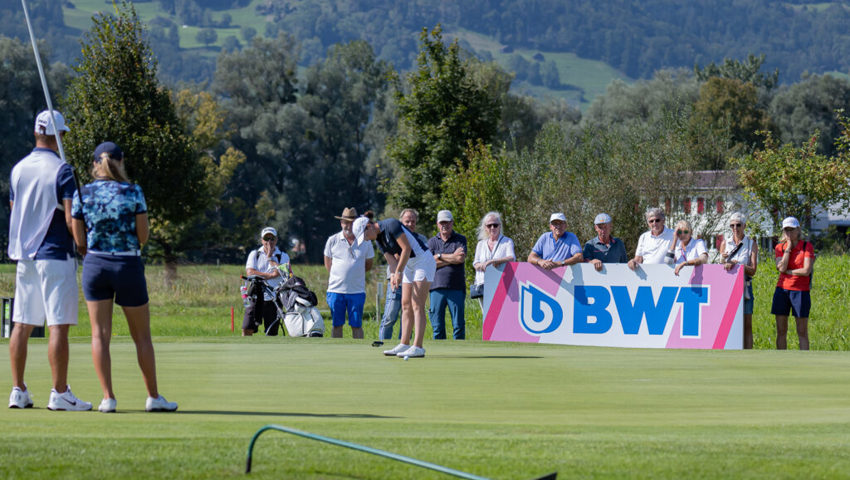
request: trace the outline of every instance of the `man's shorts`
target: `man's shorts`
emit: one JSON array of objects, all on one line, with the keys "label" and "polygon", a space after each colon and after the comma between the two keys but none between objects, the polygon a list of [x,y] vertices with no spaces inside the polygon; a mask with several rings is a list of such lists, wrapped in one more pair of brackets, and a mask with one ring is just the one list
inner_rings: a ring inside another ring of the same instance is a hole
[{"label": "man's shorts", "polygon": [[332,315],[333,327],[340,327],[345,324],[346,312],[348,313],[348,317],[349,325],[353,328],[361,328],[363,312],[366,297],[365,293],[355,293],[349,294],[343,293],[327,292],[326,299]]},{"label": "man's shorts", "polygon": [[76,279],[76,261],[70,258],[66,260],[47,259],[43,260],[20,260],[17,264],[13,321],[17,323],[43,327],[46,321],[48,326],[59,325],[76,325],[78,313],[78,291]]},{"label": "man's shorts", "polygon": [[436,262],[430,252],[426,250],[425,255],[410,258],[407,263],[403,272],[403,279],[402,283],[409,283],[425,281],[433,282],[436,270]]},{"label": "man's shorts", "polygon": [[771,314],[782,316],[788,316],[791,311],[795,318],[808,318],[811,306],[811,299],[809,291],[802,291],[788,290],[776,287],[773,298]]},{"label": "man's shorts", "polygon": [[87,301],[114,300],[117,305],[128,307],[137,307],[147,304],[149,300],[144,272],[144,265],[140,256],[111,256],[89,253],[83,261],[82,284],[84,296]]}]

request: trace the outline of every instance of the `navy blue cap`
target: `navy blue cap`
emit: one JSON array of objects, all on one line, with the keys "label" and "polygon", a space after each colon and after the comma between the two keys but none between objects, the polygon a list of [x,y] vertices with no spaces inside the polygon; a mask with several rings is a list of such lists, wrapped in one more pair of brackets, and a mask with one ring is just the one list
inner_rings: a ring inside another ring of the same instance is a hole
[{"label": "navy blue cap", "polygon": [[95,163],[100,162],[102,153],[106,153],[113,159],[118,160],[122,160],[124,155],[120,147],[116,144],[112,142],[104,142],[97,146],[94,152],[94,159]]}]

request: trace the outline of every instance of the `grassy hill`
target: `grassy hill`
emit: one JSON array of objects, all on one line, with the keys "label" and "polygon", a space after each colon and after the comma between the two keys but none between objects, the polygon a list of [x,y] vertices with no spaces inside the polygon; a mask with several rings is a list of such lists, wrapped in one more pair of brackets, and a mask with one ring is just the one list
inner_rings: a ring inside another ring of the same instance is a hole
[{"label": "grassy hill", "polygon": [[[445,39],[458,38],[464,47],[473,51],[482,58],[491,58],[506,68],[508,59],[512,55],[519,55],[533,63],[535,54],[541,54],[557,65],[563,88],[553,89],[524,82],[515,82],[512,89],[515,93],[528,95],[543,99],[549,98],[566,100],[571,104],[583,109],[598,95],[602,94],[613,79],[632,81],[626,75],[603,62],[581,58],[572,53],[530,50],[521,48],[512,49],[511,53],[504,53],[505,46],[490,36],[462,29],[456,29],[445,32]],[[195,39],[201,27],[181,25],[178,30],[180,39],[179,48],[196,51],[205,56],[216,56],[228,36],[235,36],[242,44],[246,43],[240,34],[241,27],[248,26],[255,28],[259,36],[263,34],[266,20],[256,12],[256,6],[262,0],[255,0],[243,8],[217,11],[217,16],[228,14],[233,19],[229,28],[214,28],[219,38],[208,47]],[[66,25],[85,32],[90,28],[92,15],[100,11],[108,12],[113,7],[103,0],[75,0],[72,7],[62,6]],[[177,17],[165,15],[156,2],[134,3],[137,12],[143,21],[149,22],[159,15],[178,23]]]}]

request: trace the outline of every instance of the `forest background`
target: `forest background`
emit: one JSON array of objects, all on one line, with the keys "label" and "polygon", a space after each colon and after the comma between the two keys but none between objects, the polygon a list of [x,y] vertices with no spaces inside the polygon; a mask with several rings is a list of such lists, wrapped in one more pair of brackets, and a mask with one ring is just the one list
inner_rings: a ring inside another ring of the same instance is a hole
[{"label": "forest background", "polygon": [[[523,259],[552,211],[564,211],[582,242],[594,235],[591,219],[601,210],[613,214],[616,232],[632,250],[644,224],[641,211],[668,198],[672,217],[693,216],[688,193],[695,183],[694,171],[736,169],[740,183],[767,214],[768,224],[789,213],[808,219],[818,207],[847,208],[848,153],[842,113],[850,104],[850,38],[843,34],[850,12],[843,3],[737,1],[651,2],[522,0],[516,1],[384,1],[164,0],[137,2],[33,0],[29,3],[56,104],[69,119],[68,156],[86,178],[91,149],[107,138],[127,146],[129,174],[145,188],[155,227],[148,255],[175,265],[177,261],[242,263],[262,225],[276,225],[290,248],[296,238],[305,248],[298,261],[320,262],[325,238],[340,228],[334,218],[346,205],[392,217],[408,205],[421,210],[420,231],[432,234],[437,209],[454,210],[458,230],[475,242],[475,228],[484,212],[499,209]],[[29,125],[44,103],[19,1],[0,0],[0,190],[7,191],[9,169],[33,146]],[[1,230],[7,232],[8,206],[0,208]]]}]

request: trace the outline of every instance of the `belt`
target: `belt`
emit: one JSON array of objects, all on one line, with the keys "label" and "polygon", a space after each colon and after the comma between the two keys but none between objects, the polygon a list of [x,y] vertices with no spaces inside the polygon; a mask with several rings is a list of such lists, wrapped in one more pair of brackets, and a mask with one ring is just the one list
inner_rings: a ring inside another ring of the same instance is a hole
[{"label": "belt", "polygon": [[94,250],[88,250],[87,253],[102,256],[141,256],[141,250],[136,250],[116,252],[106,252]]}]

